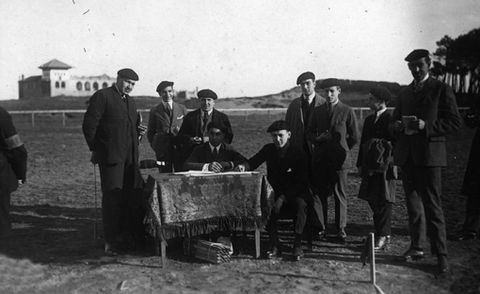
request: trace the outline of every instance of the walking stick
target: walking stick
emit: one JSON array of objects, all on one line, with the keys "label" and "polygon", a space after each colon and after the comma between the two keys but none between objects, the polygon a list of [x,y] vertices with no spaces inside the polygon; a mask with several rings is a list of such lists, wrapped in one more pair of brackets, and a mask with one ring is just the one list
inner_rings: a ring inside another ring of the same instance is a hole
[{"label": "walking stick", "polygon": [[94,242],[97,238],[97,224],[98,220],[97,211],[97,184],[96,169],[95,164],[93,164],[94,176],[94,218],[93,237]]}]

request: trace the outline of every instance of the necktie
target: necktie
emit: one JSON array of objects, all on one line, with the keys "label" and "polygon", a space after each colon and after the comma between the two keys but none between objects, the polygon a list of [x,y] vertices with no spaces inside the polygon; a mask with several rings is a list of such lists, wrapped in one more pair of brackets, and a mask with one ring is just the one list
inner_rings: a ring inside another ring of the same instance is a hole
[{"label": "necktie", "polygon": [[166,106],[166,111],[169,118],[171,118],[172,114],[172,110],[169,103],[167,103]]},{"label": "necktie", "polygon": [[203,127],[204,131],[206,131],[208,120],[209,119],[208,112],[204,111],[203,114]]},{"label": "necktie", "polygon": [[214,160],[216,160],[218,155],[218,152],[216,147],[214,147],[212,151],[212,155]]}]

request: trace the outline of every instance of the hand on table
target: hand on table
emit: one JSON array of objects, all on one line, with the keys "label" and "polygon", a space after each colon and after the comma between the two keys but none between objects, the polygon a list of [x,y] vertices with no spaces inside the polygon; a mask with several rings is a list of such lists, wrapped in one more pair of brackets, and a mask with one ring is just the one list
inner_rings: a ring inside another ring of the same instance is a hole
[{"label": "hand on table", "polygon": [[209,171],[214,171],[212,172],[218,173],[223,171],[223,169],[222,165],[218,162],[211,162],[213,163],[209,163],[208,168]]}]

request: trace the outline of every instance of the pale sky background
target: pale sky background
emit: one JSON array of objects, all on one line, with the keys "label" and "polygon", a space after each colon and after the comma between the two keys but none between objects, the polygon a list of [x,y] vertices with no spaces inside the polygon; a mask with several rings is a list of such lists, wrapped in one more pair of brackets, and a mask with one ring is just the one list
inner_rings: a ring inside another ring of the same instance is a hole
[{"label": "pale sky background", "polygon": [[174,80],[176,89],[212,88],[221,97],[254,96],[275,93],[295,86],[296,77],[303,71],[312,70],[319,79],[330,77],[408,83],[411,79],[403,58],[414,48],[436,49],[436,42],[446,34],[454,38],[480,26],[480,0],[402,0],[330,1],[240,0],[236,1],[218,0],[145,0],[141,1],[123,0],[0,0],[0,99],[18,99],[18,76],[41,75],[38,66],[54,58],[75,67],[69,71],[74,75],[99,75],[105,73],[114,77],[118,69],[131,66],[141,77],[132,94],[156,96],[155,87],[162,80]]}]

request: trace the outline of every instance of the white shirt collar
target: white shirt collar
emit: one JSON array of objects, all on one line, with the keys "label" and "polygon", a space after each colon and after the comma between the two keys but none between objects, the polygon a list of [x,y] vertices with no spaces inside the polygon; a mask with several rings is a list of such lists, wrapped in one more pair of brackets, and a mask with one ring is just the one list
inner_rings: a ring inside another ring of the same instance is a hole
[{"label": "white shirt collar", "polygon": [[[315,97],[316,93],[315,92],[313,93],[307,97],[306,98],[306,99],[310,105]],[[304,98],[305,100],[305,96],[304,94]]]},{"label": "white shirt collar", "polygon": [[418,82],[414,80],[414,84],[423,84],[429,77],[429,73],[427,73],[425,77],[420,81]]},{"label": "white shirt collar", "polygon": [[387,110],[386,106],[385,108],[382,109],[377,112],[376,113],[377,118]]},{"label": "white shirt collar", "polygon": [[213,152],[214,149],[217,149],[217,153],[219,153],[221,145],[220,143],[217,147],[214,147],[209,141],[210,150]]}]

